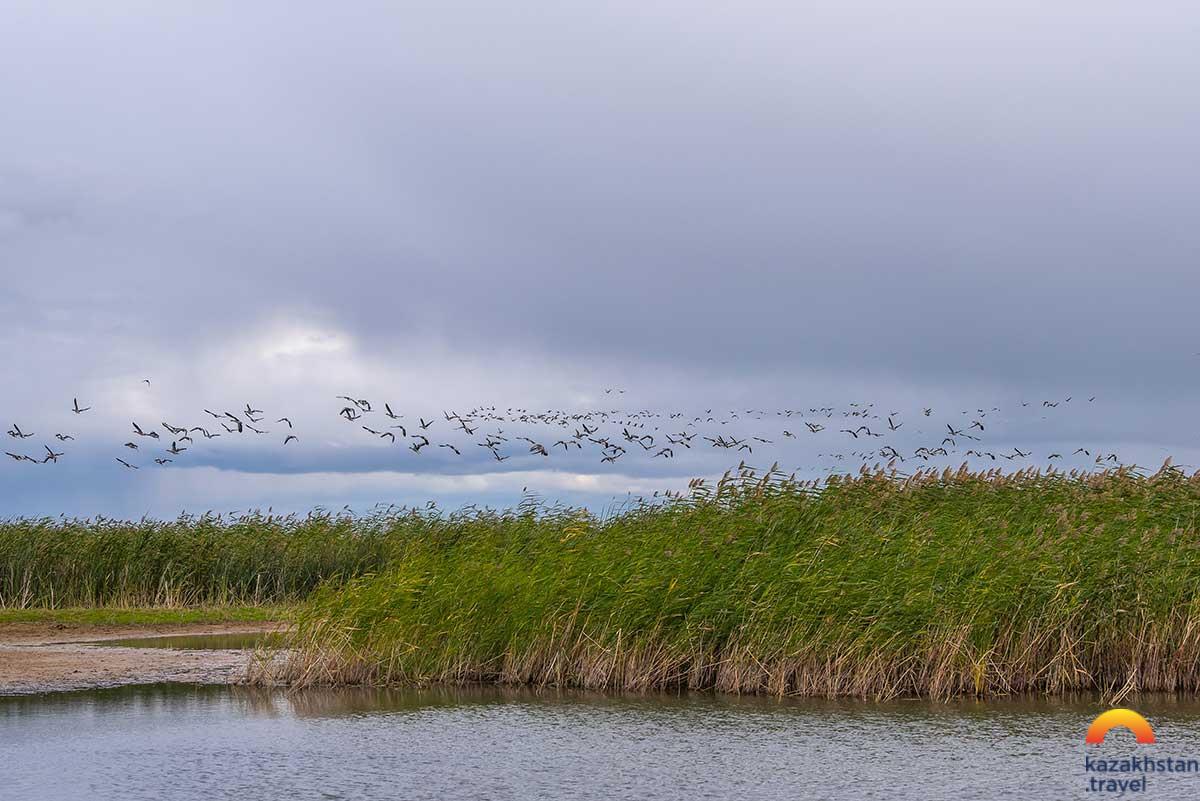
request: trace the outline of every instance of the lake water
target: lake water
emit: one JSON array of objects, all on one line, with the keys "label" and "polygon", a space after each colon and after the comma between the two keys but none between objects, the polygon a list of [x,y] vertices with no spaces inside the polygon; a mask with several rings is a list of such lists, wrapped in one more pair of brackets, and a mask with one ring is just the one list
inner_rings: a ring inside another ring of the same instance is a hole
[{"label": "lake water", "polygon": [[91,643],[98,646],[141,648],[162,648],[180,650],[249,650],[261,646],[267,646],[279,643],[280,636],[259,632],[257,633],[236,633],[169,635],[103,640]]},{"label": "lake water", "polygon": [[[1200,757],[1200,705],[1168,699],[1137,699],[1125,702],[1151,719],[1160,743],[1135,747],[1127,734],[1114,732],[1108,744],[1085,751],[1084,731],[1103,706],[1089,700],[936,704],[924,702],[873,703],[747,699],[694,695],[613,696],[486,689],[402,691],[317,691],[294,694],[238,688],[171,685],[0,699],[0,799],[72,799],[537,799],[1021,799],[1116,798],[1116,794],[1086,792],[1085,753]],[[1153,775],[1143,798],[1200,798],[1200,776]]]}]

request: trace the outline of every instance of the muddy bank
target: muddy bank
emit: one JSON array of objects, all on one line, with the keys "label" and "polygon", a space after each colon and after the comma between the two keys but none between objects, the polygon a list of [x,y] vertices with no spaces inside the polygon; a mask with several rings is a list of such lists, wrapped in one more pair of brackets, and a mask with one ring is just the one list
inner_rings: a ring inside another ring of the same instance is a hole
[{"label": "muddy bank", "polygon": [[0,624],[0,695],[18,695],[165,682],[208,684],[243,683],[253,652],[232,650],[182,650],[116,647],[93,644],[97,642],[137,637],[264,633],[282,631],[286,625],[277,623],[261,623],[115,626],[32,623]]}]

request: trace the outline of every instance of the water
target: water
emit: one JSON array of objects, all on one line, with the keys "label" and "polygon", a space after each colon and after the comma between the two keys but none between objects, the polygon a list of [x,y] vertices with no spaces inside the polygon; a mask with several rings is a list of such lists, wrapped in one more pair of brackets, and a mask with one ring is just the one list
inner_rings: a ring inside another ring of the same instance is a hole
[{"label": "water", "polygon": [[[0,798],[9,799],[391,799],[922,799],[1017,799],[1116,798],[1116,794],[1086,793],[1083,738],[1088,722],[1104,707],[1092,702],[1055,701],[939,704],[908,702],[884,704],[721,698],[704,695],[606,696],[590,694],[469,690],[284,692],[172,685],[0,699]],[[1200,757],[1200,707],[1193,703],[1146,699],[1128,703],[1150,717],[1160,741],[1156,746],[1135,746],[1123,732],[1089,753]],[[1144,798],[1200,798],[1200,776],[1154,776]]]},{"label": "water", "polygon": [[90,645],[138,648],[160,648],[182,650],[251,650],[261,645],[269,645],[279,642],[279,636],[271,633],[257,632],[259,633],[233,633],[190,635],[171,635],[104,640],[91,643]]}]

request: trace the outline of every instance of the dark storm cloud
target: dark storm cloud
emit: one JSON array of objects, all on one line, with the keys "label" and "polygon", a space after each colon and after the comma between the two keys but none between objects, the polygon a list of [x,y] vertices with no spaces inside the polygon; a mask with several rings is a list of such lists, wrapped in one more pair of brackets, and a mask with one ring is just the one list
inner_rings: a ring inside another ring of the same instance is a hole
[{"label": "dark storm cloud", "polygon": [[[1191,447],[1175,432],[1198,385],[1193,305],[1200,292],[1200,231],[1195,225],[1200,166],[1192,156],[1200,112],[1191,90],[1200,69],[1194,42],[1200,14],[1188,4],[921,4],[904,8],[867,2],[800,6],[760,2],[704,11],[691,4],[355,4],[353,8],[217,2],[193,9],[151,3],[25,4],[6,12],[0,59],[0,246],[4,415],[15,416],[88,387],[125,403],[124,381],[171,372],[175,394],[154,410],[265,377],[256,397],[283,407],[299,384],[227,355],[275,325],[347,337],[346,362],[415,366],[403,387],[419,397],[451,384],[439,402],[561,404],[616,380],[637,385],[644,404],[785,404],[797,399],[983,403],[1071,391],[1105,396],[1108,417],[1028,434],[1044,438],[1081,434]],[[382,456],[314,447],[304,459],[262,451],[214,456],[213,465],[250,472],[379,471]]]}]

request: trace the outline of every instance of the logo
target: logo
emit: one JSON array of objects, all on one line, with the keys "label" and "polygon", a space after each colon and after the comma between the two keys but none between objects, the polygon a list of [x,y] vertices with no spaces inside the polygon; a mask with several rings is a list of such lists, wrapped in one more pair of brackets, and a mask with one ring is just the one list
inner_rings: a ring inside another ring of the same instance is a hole
[{"label": "logo", "polygon": [[1103,743],[1108,732],[1114,728],[1121,727],[1128,729],[1134,734],[1138,744],[1154,744],[1156,741],[1154,733],[1148,721],[1138,713],[1132,710],[1124,708],[1115,708],[1101,714],[1094,719],[1086,733],[1085,742],[1090,745],[1098,745]]},{"label": "logo", "polygon": [[[1141,746],[1156,746],[1156,736],[1148,721],[1137,712],[1124,708],[1115,708],[1102,713],[1092,721],[1085,735],[1084,775],[1087,780],[1086,791],[1093,793],[1110,793],[1121,797],[1126,793],[1144,793],[1153,775],[1155,783],[1162,781],[1168,791],[1179,787],[1177,782],[1200,774],[1200,759],[1172,756],[1163,753],[1158,746],[1141,751]],[[1106,735],[1115,728],[1124,728],[1135,736],[1137,753],[1131,753],[1127,742],[1111,742],[1104,748]]]}]

